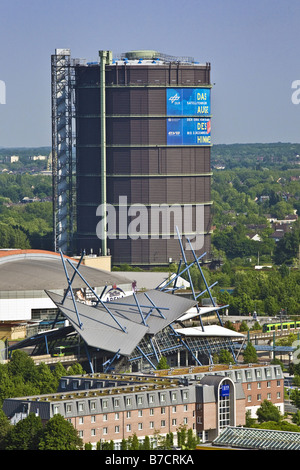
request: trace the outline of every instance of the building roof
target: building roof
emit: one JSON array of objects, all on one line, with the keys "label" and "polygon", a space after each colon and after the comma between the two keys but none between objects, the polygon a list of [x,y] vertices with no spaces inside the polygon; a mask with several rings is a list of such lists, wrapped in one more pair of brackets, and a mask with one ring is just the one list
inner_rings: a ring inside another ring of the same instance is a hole
[{"label": "building roof", "polygon": [[300,433],[296,432],[292,432],[251,428],[228,427],[213,441],[214,445],[230,446],[239,448],[250,449],[273,450],[300,450]]},{"label": "building roof", "polygon": [[[59,290],[64,289],[68,286],[66,277],[60,255],[54,252],[39,250],[0,250],[0,291],[19,291],[34,290],[38,291],[51,290]],[[101,287],[107,285],[116,285],[132,284],[129,279],[115,273],[81,265],[79,270],[92,287]],[[73,288],[79,288],[86,287],[85,283],[81,280],[79,276],[76,276],[73,282]],[[76,267],[78,260],[69,259],[73,261]],[[71,277],[73,273],[72,267],[69,270]]]},{"label": "building roof", "polygon": [[199,336],[206,337],[210,336],[215,337],[234,337],[245,338],[245,335],[230,329],[216,325],[209,325],[204,327],[204,332],[202,327],[193,327],[179,328],[181,329],[176,328],[176,332],[185,336]]},{"label": "building roof", "polygon": [[[147,294],[141,293],[136,295],[137,303],[133,295],[124,297],[119,302],[111,302],[105,303],[106,307],[100,304],[93,306],[78,302],[73,303],[73,300],[69,298],[63,299],[63,296],[47,291],[47,293],[51,299],[70,322],[74,328],[89,346],[124,355],[130,355],[141,340],[147,334],[155,334],[173,322],[179,317],[188,309],[195,305],[196,301],[178,297],[158,290],[147,291]],[[154,306],[160,309],[159,312]]]},{"label": "building roof", "polygon": [[[169,272],[150,272],[142,271],[144,272],[138,271],[121,271],[123,272],[116,271],[121,276],[127,277],[127,278],[136,283],[137,290],[141,290],[145,289],[147,290],[154,289],[160,285],[167,284],[171,278],[177,275],[174,273],[170,274]],[[176,283],[176,287],[186,288],[190,288],[190,283],[179,276]]]}]

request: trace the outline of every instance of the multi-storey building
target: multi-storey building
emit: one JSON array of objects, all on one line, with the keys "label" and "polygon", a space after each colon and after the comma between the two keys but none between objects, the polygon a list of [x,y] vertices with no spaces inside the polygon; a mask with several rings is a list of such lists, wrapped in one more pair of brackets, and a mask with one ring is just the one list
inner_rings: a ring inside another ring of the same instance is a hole
[{"label": "multi-storey building", "polygon": [[5,399],[3,409],[13,424],[33,412],[40,415],[45,422],[58,413],[72,423],[85,443],[91,443],[95,446],[98,441],[114,441],[116,450],[120,448],[122,439],[127,439],[134,434],[142,441],[147,434],[154,442],[158,433],[162,435],[172,432],[176,441],[176,432],[180,425],[192,430],[205,442],[214,440],[225,426],[244,426],[246,411],[250,410],[253,417],[264,400],[269,400],[284,413],[283,373],[279,365],[222,366],[198,367],[157,372],[149,376],[109,374],[93,374],[82,376],[62,377],[58,393],[51,395]]}]

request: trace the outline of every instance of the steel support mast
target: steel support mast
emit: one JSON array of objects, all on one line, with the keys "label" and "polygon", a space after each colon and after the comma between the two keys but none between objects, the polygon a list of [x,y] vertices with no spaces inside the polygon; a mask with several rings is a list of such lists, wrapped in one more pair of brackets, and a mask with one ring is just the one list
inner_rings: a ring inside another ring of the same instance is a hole
[{"label": "steel support mast", "polygon": [[52,167],[53,189],[53,220],[54,242],[54,251],[61,251],[65,254],[71,254],[72,248],[72,240],[74,217],[73,173],[72,140],[72,89],[73,69],[71,63],[70,49],[56,49],[55,54],[51,56],[51,93],[52,115]]}]

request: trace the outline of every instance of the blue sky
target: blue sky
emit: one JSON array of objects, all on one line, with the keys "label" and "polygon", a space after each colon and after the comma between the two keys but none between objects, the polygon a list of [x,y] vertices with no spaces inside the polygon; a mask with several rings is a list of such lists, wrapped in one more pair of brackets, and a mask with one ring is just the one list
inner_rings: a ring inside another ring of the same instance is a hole
[{"label": "blue sky", "polygon": [[150,1],[140,0],[0,0],[0,79],[6,84],[6,104],[0,104],[0,147],[51,145],[51,130],[50,57],[56,48],[70,48],[73,57],[96,61],[100,49],[112,50],[114,54],[139,49],[152,49],[175,56],[192,56],[199,62],[211,62],[213,87],[212,96],[212,143],[300,142],[300,106],[292,103],[292,82],[300,79],[299,40],[300,0],[154,0]]}]

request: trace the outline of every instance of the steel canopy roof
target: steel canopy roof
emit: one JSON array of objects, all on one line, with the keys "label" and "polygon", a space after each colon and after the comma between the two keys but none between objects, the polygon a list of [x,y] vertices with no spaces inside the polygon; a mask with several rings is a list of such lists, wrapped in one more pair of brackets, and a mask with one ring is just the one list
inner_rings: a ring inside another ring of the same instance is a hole
[{"label": "steel canopy roof", "polygon": [[[138,344],[146,334],[154,335],[161,330],[173,322],[188,309],[195,305],[196,301],[178,297],[174,295],[156,290],[145,293],[140,293],[136,295],[137,303],[133,295],[127,297],[123,297],[120,302],[105,302],[104,304],[109,310],[108,312],[103,305],[93,306],[78,302],[75,302],[76,310],[72,299],[68,297],[63,302],[63,296],[57,294],[52,292],[46,291],[47,294],[69,321],[77,332],[89,346],[124,355],[130,355]],[[160,307],[160,311],[156,310]]]}]

